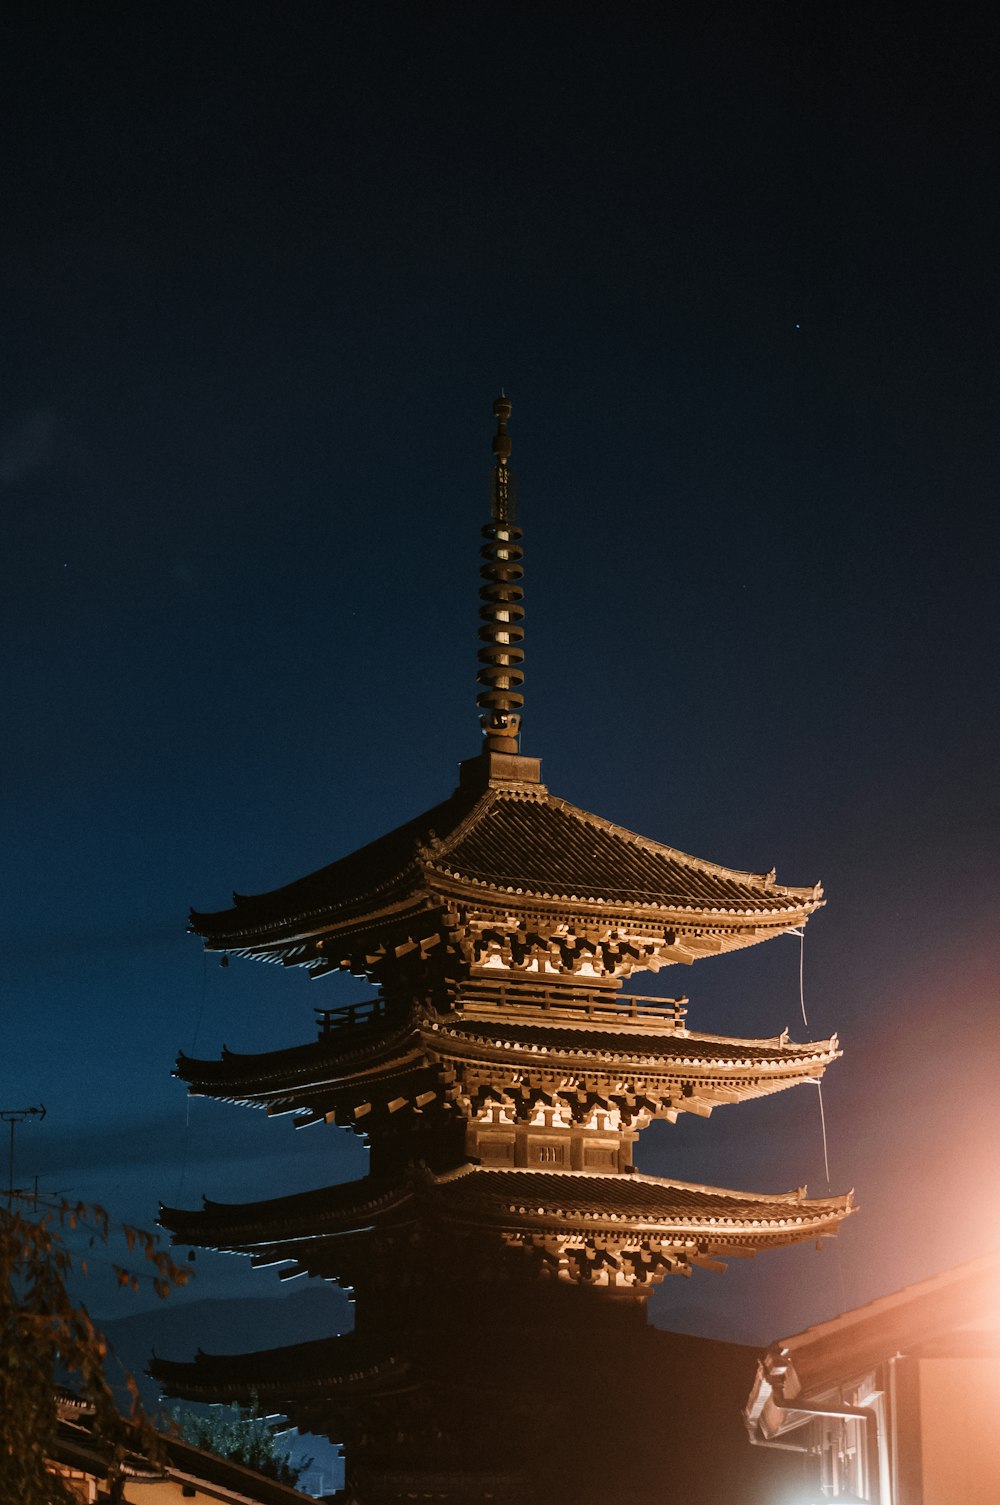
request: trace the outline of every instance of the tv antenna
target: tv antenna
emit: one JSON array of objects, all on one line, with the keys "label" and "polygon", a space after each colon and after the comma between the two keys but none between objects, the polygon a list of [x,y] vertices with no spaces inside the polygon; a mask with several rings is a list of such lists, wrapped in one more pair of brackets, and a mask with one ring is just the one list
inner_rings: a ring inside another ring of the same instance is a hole
[{"label": "tv antenna", "polygon": [[8,1188],[7,1195],[8,1207],[12,1206],[14,1195],[14,1147],[16,1126],[34,1116],[40,1121],[46,1117],[46,1110],[43,1105],[20,1109],[0,1109],[0,1121],[6,1122],[10,1125],[8,1168]]}]

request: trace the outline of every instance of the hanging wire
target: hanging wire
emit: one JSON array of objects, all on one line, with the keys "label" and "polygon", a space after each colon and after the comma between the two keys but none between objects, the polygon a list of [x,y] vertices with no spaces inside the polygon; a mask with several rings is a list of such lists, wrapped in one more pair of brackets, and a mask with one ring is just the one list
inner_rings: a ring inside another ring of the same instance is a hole
[{"label": "hanging wire", "polygon": [[[828,1146],[828,1138],[823,1097],[822,1080],[813,1078],[817,1090],[825,1175],[827,1191],[832,1194]],[[787,933],[797,937],[800,941],[799,972],[800,1009],[806,1031],[810,1028],[806,1009],[804,987],[804,953],[805,925],[790,929]],[[839,1245],[834,1244],[840,1297],[840,1312],[846,1311],[846,1296],[842,1264]]]},{"label": "hanging wire", "polygon": [[804,995],[804,949],[805,929],[804,925],[798,927],[790,928],[786,933],[798,938],[800,942],[799,975],[800,1006],[804,1024],[807,1029],[809,1028]]},{"label": "hanging wire", "polygon": [[[798,936],[798,1005],[803,1013],[803,1022],[809,1030],[809,1016],[806,1012],[806,926],[798,926],[793,930],[789,930],[789,935]],[[819,1127],[822,1133],[822,1165],[827,1173],[827,1191],[833,1190],[830,1181],[830,1149],[827,1144],[827,1116],[822,1105],[822,1082],[817,1078],[812,1078],[816,1083],[816,1092],[819,1098]]]},{"label": "hanging wire", "polygon": [[824,1162],[826,1182],[828,1191],[832,1191],[829,1163],[827,1133],[821,1081],[816,1080],[816,1084],[818,1096]]},{"label": "hanging wire", "polygon": [[[202,953],[203,964],[201,986],[194,1033],[192,1038],[191,1051],[192,1057],[196,1050],[206,1001],[208,972],[208,953],[203,948]],[[223,960],[228,963],[228,956],[224,956]]]},{"label": "hanging wire", "polygon": [[[191,1093],[185,1091],[185,1114],[178,1181],[175,1196],[175,1205],[179,1205],[185,1177],[189,1150]],[[191,1051],[192,1057],[196,1049],[206,1001],[208,974],[208,953],[202,950],[202,977],[194,1031],[192,1036]]]}]

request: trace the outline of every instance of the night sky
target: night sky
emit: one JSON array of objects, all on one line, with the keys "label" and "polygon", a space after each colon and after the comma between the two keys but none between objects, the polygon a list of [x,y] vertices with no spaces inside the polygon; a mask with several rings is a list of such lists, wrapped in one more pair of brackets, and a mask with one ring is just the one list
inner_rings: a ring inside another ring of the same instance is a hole
[{"label": "night sky", "polygon": [[[293,880],[446,797],[479,742],[475,678],[479,528],[486,519],[492,397],[507,388],[526,547],[527,699],[523,745],[557,795],[700,857],[827,889],[804,943],[808,1036],[843,1040],[824,1090],[833,1189],[856,1188],[860,1208],[834,1250],[797,1249],[659,1288],[656,1322],[764,1342],[1000,1244],[996,873],[998,375],[996,41],[974,6],[942,29],[871,5],[352,4],[58,5],[9,6],[2,24],[3,554],[3,1108],[45,1102],[49,1117],[18,1132],[16,1181],[99,1200],[115,1215],[150,1225],[159,1203],[256,1198],[363,1173],[363,1149],[347,1134],[186,1098],[170,1071],[177,1051],[264,1050],[311,1037],[313,1009],[366,995],[366,984],[203,958],[185,916]],[[644,1135],[642,1168],[747,1190],[826,1189],[816,1090],[807,1087]],[[689,994],[692,1029],[801,1038],[798,941],[788,939],[638,980],[639,991]],[[195,1296],[277,1291],[275,1274],[199,1256]],[[106,1271],[87,1298],[96,1311],[115,1310]]]}]

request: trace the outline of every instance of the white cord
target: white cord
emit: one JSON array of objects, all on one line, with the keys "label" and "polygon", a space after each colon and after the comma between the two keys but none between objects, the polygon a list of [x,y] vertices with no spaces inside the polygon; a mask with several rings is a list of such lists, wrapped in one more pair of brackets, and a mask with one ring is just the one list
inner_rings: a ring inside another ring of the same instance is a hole
[{"label": "white cord", "polygon": [[822,1092],[822,1082],[815,1078],[818,1094],[823,1152],[826,1181],[828,1191],[832,1190],[829,1165],[827,1135],[825,1116]]},{"label": "white cord", "polygon": [[[175,1196],[175,1204],[179,1206],[187,1168],[190,1137],[190,1117],[191,1093],[185,1091],[185,1117],[180,1168]],[[205,1006],[208,980],[208,953],[202,950],[202,978],[194,1032],[191,1049],[192,1057],[196,1049]]]},{"label": "white cord", "polygon": [[[827,1191],[832,1194],[832,1186],[830,1174],[827,1131],[821,1079],[814,1078],[818,1097],[823,1154]],[[809,1028],[804,995],[804,949],[805,929],[804,925],[785,932],[799,938],[800,942],[799,975],[800,1005],[804,1025]],[[840,1297],[840,1312],[847,1310],[845,1285],[839,1245],[835,1244],[834,1249]]]},{"label": "white cord", "polygon": [[[807,1031],[809,1027],[804,994],[804,951],[805,929],[804,925],[786,932],[800,939],[799,978],[800,1004],[803,1021]],[[818,1094],[824,1165],[828,1192],[832,1189],[830,1175],[827,1134],[821,1080],[814,1079]]]}]

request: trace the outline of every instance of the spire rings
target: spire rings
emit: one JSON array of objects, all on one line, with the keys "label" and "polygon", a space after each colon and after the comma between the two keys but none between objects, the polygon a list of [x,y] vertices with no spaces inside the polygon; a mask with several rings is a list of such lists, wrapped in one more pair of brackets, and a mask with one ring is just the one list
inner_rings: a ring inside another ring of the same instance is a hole
[{"label": "spire rings", "polygon": [[499,428],[492,444],[495,462],[491,478],[491,521],[482,528],[479,641],[477,702],[487,750],[517,754],[521,707],[525,700],[519,689],[523,682],[523,589],[520,583],[523,573],[522,529],[514,522],[513,478],[508,469],[511,444],[506,425],[511,413],[511,402],[503,395],[493,405]]}]

